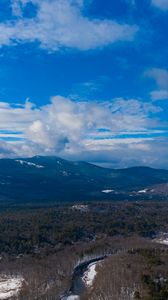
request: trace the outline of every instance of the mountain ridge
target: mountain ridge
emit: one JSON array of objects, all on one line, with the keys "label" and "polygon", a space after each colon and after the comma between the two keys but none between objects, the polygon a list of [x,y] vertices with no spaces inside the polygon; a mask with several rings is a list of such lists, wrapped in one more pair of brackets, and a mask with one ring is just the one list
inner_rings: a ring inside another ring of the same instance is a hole
[{"label": "mountain ridge", "polygon": [[83,161],[69,161],[56,156],[33,156],[35,157],[23,158],[6,158],[0,159],[0,199],[11,199],[15,201],[26,201],[31,200],[36,201],[48,201],[46,200],[61,201],[100,200],[109,200],[132,199],[132,197],[140,199],[155,197],[164,197],[164,193],[160,190],[164,189],[166,196],[167,194],[168,184],[168,170],[151,168],[146,166],[139,166],[121,169],[112,169],[99,166]]}]

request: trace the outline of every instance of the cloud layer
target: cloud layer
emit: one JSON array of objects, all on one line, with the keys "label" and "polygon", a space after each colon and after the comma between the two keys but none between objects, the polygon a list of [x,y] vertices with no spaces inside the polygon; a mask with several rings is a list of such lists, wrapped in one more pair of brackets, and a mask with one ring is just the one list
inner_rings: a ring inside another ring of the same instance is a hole
[{"label": "cloud layer", "polygon": [[168,11],[168,1],[166,0],[152,0],[152,4],[161,9],[166,11],[167,9]]},{"label": "cloud layer", "polygon": [[[168,163],[167,154],[167,128],[166,115],[167,103],[159,100],[168,100],[168,72],[166,64],[157,59],[157,53],[150,56],[155,58],[154,66],[165,65],[165,69],[157,68],[151,68],[144,74],[151,79],[150,96],[134,99],[115,98],[108,101],[90,101],[94,97],[100,99],[101,95],[100,90],[107,89],[106,93],[102,91],[102,98],[107,99],[107,94],[114,90],[114,94],[130,95],[136,91],[137,96],[140,82],[135,86],[136,77],[135,63],[145,61],[135,55],[140,43],[128,51],[124,42],[125,51],[109,49],[110,58],[107,62],[103,51],[101,58],[96,58],[92,66],[95,66],[93,75],[90,69],[92,56],[87,54],[89,60],[86,60],[86,69],[82,67],[76,70],[75,65],[68,64],[70,72],[67,72],[67,67],[58,64],[59,55],[52,55],[54,64],[50,67],[56,70],[58,76],[65,78],[57,84],[64,87],[59,89],[61,95],[65,93],[64,86],[67,82],[72,87],[71,94],[67,99],[61,96],[53,97],[48,104],[37,107],[28,101],[23,105],[0,102],[0,157],[43,155],[58,155],[66,158],[88,160],[94,162],[112,162],[114,166],[120,167],[139,164],[158,166],[164,166]],[[116,13],[112,12],[116,20],[89,16],[86,7],[87,0],[10,0],[10,12],[8,9],[8,19],[0,21],[0,47],[19,45],[26,43],[32,43],[41,48],[37,53],[42,54],[41,49],[45,49],[49,53],[69,49],[84,51],[101,48],[122,41],[132,41],[139,29],[136,25],[115,21],[126,17],[128,21],[133,19],[126,16],[119,17]],[[150,8],[155,19],[167,15],[162,12],[167,10],[167,0],[150,0]],[[141,51],[137,51],[148,55],[154,47],[146,50],[141,39]],[[106,76],[110,76],[110,81],[102,89],[102,83]],[[79,85],[68,79],[70,74],[79,81]],[[52,84],[54,92],[57,79],[52,74]],[[49,77],[46,81],[46,86],[50,89],[51,76],[48,72]],[[13,88],[16,80],[12,80],[12,98],[16,97]],[[163,29],[158,26],[155,33],[160,35]],[[29,76],[25,76],[24,82],[33,81]],[[33,87],[32,98],[39,86]],[[134,5],[136,10],[136,1],[125,1]],[[156,12],[152,5],[163,10],[160,15],[160,9]],[[159,47],[159,57],[163,58],[161,47]],[[134,21],[142,25],[139,18],[134,18]],[[21,92],[27,94],[26,88],[21,88]],[[32,69],[38,66],[30,63]],[[81,97],[88,100],[83,102]],[[120,67],[117,67],[120,58]],[[52,93],[49,89],[48,96]],[[153,66],[152,62],[147,66]],[[140,67],[146,69],[146,65]],[[94,80],[95,75],[99,79]],[[70,57],[65,55],[66,60]],[[145,36],[145,46],[147,40]],[[8,65],[12,65],[10,60]],[[145,95],[142,90],[141,95]],[[122,72],[120,68],[122,64]],[[93,80],[89,77],[93,76]]]},{"label": "cloud layer", "polygon": [[153,101],[162,100],[167,100],[168,98],[168,72],[166,69],[154,68],[153,68],[144,73],[146,74],[145,75],[154,80],[156,84],[158,89],[151,92],[151,98]]},{"label": "cloud layer", "polygon": [[[12,9],[13,17],[12,19],[0,24],[0,46],[7,46],[25,42],[35,42],[39,43],[40,47],[48,50],[49,51],[57,51],[63,48],[77,49],[83,51],[106,46],[119,41],[131,41],[134,37],[138,29],[136,25],[121,24],[111,20],[105,19],[103,20],[90,18],[84,15],[83,11],[84,5],[83,1],[75,0],[29,0],[12,0]],[[28,13],[25,13],[26,7],[31,4],[31,10],[34,10],[34,15],[30,17]]]},{"label": "cloud layer", "polygon": [[[120,166],[124,166],[132,164],[147,164],[147,157],[152,157],[153,145],[157,148],[155,144],[156,139],[160,139],[165,136],[165,129],[160,122],[158,118],[161,108],[148,102],[145,103],[136,99],[125,100],[120,98],[109,101],[101,102],[78,102],[60,96],[52,97],[51,103],[36,109],[33,104],[26,102],[25,106],[11,105],[4,103],[0,103],[0,134],[1,138],[0,147],[0,157],[13,156],[30,156],[38,154],[49,155],[57,155],[72,159],[84,159],[95,162],[113,161]],[[156,165],[161,157],[154,158]],[[161,145],[163,147],[164,141],[162,141]],[[157,127],[163,128],[157,130]]]}]

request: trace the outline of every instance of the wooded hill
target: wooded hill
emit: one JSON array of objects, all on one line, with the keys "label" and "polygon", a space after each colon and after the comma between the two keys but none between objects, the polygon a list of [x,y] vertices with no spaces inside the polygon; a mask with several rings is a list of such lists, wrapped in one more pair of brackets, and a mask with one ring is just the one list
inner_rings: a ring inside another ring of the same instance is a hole
[{"label": "wooded hill", "polygon": [[166,198],[168,194],[168,170],[159,170],[146,167],[136,167],[125,169],[112,169],[102,168],[86,162],[72,162],[56,157],[47,157],[38,156],[31,158],[5,159],[0,159],[0,200],[28,201],[50,201],[48,200],[58,201],[100,200],[98,199],[106,200],[110,199],[115,200],[125,200],[135,198],[141,199],[156,198]]}]

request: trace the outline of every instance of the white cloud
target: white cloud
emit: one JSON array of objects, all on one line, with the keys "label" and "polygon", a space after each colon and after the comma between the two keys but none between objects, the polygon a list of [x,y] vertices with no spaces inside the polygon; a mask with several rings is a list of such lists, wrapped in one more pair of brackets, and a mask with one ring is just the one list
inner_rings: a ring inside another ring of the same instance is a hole
[{"label": "white cloud", "polygon": [[155,80],[157,85],[158,85],[159,88],[163,89],[167,89],[168,87],[168,70],[164,69],[157,68],[153,68],[149,70],[145,73],[146,75],[147,76]]},{"label": "white cloud", "polygon": [[29,123],[33,121],[35,117],[37,118],[39,114],[39,110],[35,110],[27,101],[24,106],[20,106],[16,105],[17,106],[11,106],[10,104],[1,102],[0,105],[0,130],[8,131],[12,130],[13,131],[22,131],[24,132],[28,125]]},{"label": "white cloud", "polygon": [[168,100],[168,90],[154,90],[156,91],[152,91],[151,94],[151,98],[153,101],[162,100]]},{"label": "white cloud", "polygon": [[152,4],[157,7],[163,10],[168,10],[168,1],[166,0],[152,0]]},{"label": "white cloud", "polygon": [[[121,144],[116,147],[116,149],[103,151],[103,156],[101,152],[95,152],[94,155],[92,154],[93,161],[101,161],[102,165],[120,168],[131,166],[141,165],[159,168],[164,168],[162,169],[168,168],[168,159],[167,155],[168,143],[167,138],[157,138],[153,139],[148,139],[138,142]],[[83,157],[87,160],[89,154]]]},{"label": "white cloud", "polygon": [[[164,135],[164,128],[161,130],[157,130],[157,126],[161,128],[162,124],[158,120],[158,115],[160,108],[150,103],[145,103],[136,99],[125,100],[120,98],[109,101],[102,102],[80,101],[77,102],[60,96],[52,97],[50,104],[37,108],[27,101],[25,105],[19,106],[1,102],[0,105],[0,157],[13,156],[29,156],[42,154],[43,155],[57,155],[72,159],[85,159],[90,161],[111,160],[114,158],[119,165],[119,155],[120,157],[122,166],[131,161],[130,152],[132,155],[132,162],[139,161],[143,162],[142,158],[152,153],[155,139],[154,135],[159,136]],[[153,118],[150,117],[153,113]]]},{"label": "white cloud", "polygon": [[155,68],[153,68],[145,72],[145,75],[153,79],[156,83],[158,90],[155,90],[150,93],[151,97],[151,99],[155,101],[160,100],[167,100],[168,98],[168,71],[165,69]]},{"label": "white cloud", "polygon": [[[83,14],[83,1],[75,0],[34,0],[30,1],[24,0],[13,0],[12,4],[13,12],[16,16],[16,20],[0,23],[0,45],[11,45],[26,42],[38,42],[42,48],[52,51],[57,51],[63,48],[72,48],[80,50],[88,50],[106,46],[119,41],[131,41],[134,37],[138,29],[137,26],[125,24],[121,24],[111,20],[104,19],[104,20],[89,18]],[[37,12],[35,16],[31,18],[27,18],[23,16],[24,7],[30,2],[37,7]]]}]

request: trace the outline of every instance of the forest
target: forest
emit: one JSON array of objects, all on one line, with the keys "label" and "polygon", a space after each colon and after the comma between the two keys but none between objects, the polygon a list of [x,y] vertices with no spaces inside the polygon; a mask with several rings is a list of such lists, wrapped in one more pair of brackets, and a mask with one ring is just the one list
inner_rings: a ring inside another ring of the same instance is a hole
[{"label": "forest", "polygon": [[3,207],[0,213],[0,268],[1,276],[20,276],[24,278],[22,288],[17,296],[9,299],[25,299],[29,300],[42,299],[50,300],[54,299],[59,300],[71,287],[73,270],[78,263],[93,257],[108,255],[104,262],[96,267],[97,274],[91,287],[81,294],[81,299],[96,300],[125,300],[129,299],[160,300],[168,299],[168,247],[156,242],[157,238],[168,231],[167,219],[168,211],[168,202],[143,202],[139,201],[133,202],[119,202],[94,202],[54,204],[48,206],[38,205],[19,206]]}]

